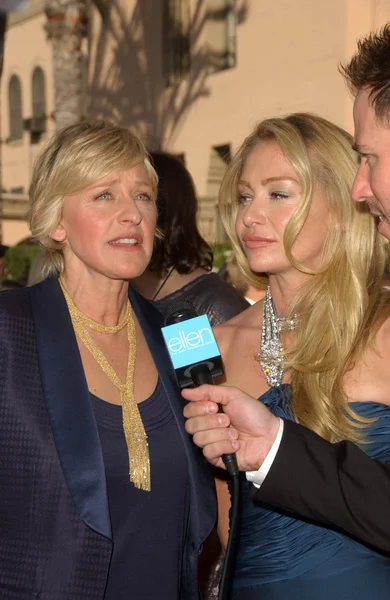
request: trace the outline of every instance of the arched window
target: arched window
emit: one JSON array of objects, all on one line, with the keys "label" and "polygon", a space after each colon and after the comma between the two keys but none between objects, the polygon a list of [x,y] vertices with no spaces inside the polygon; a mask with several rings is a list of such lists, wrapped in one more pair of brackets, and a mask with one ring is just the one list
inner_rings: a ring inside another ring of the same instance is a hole
[{"label": "arched window", "polygon": [[23,135],[22,106],[22,96],[21,83],[19,77],[16,75],[12,75],[9,82],[9,122],[10,134],[9,136],[11,140],[15,140],[22,139]]},{"label": "arched window", "polygon": [[32,77],[32,115],[31,134],[40,134],[44,132],[46,128],[46,117],[45,84],[45,74],[41,67],[36,67],[33,72]]}]

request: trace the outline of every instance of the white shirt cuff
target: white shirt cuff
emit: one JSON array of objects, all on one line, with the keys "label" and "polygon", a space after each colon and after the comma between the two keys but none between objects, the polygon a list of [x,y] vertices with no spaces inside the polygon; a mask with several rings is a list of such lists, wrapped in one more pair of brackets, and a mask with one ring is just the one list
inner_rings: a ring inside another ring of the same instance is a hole
[{"label": "white shirt cuff", "polygon": [[284,423],[283,419],[279,419],[279,429],[277,435],[271,448],[260,467],[257,471],[246,471],[246,479],[250,482],[256,487],[259,488],[262,484],[272,465],[278,451],[282,438],[284,427]]}]

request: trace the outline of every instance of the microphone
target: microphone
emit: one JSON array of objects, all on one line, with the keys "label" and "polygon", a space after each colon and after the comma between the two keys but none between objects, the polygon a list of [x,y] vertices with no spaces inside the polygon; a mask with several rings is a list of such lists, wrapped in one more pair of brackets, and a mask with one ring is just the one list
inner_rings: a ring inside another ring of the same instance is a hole
[{"label": "microphone", "polygon": [[167,306],[165,312],[165,326],[162,331],[165,342],[176,376],[180,389],[191,386],[197,387],[205,383],[214,384],[213,377],[222,376],[223,372],[221,355],[210,324],[207,315],[199,316],[193,306],[185,300],[175,302]]},{"label": "microphone", "polygon": [[[162,332],[164,339],[176,376],[180,389],[187,387],[198,387],[203,384],[214,385],[214,377],[223,375],[222,361],[219,349],[207,315],[198,315],[194,307],[188,301],[182,300],[167,306],[164,312],[165,322]],[[229,473],[233,477],[239,474],[235,453],[222,455],[222,459]],[[219,412],[223,412],[223,408],[219,404]]]}]

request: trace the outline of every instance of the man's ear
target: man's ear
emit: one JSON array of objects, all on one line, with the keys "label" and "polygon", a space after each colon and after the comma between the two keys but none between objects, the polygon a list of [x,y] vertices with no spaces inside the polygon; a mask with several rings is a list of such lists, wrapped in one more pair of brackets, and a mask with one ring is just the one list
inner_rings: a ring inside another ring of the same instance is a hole
[{"label": "man's ear", "polygon": [[65,241],[67,236],[66,231],[63,225],[61,220],[57,226],[50,232],[50,237],[55,241],[60,242],[60,243]]}]

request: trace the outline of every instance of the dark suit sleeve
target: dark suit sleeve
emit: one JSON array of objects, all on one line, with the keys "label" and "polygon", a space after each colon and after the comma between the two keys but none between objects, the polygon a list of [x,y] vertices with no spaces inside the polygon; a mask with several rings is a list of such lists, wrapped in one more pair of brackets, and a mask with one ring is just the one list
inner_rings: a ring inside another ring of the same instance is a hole
[{"label": "dark suit sleeve", "polygon": [[384,465],[370,458],[353,443],[344,441],[336,444],[331,444],[306,428],[292,422],[285,421],[282,441],[274,462],[261,487],[254,492],[253,499],[296,514],[305,518],[338,528],[379,549],[390,552],[390,464]]}]

